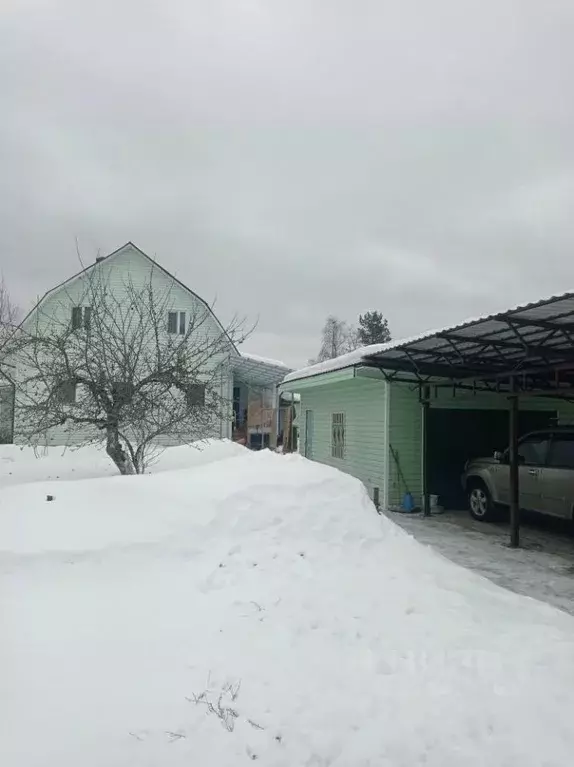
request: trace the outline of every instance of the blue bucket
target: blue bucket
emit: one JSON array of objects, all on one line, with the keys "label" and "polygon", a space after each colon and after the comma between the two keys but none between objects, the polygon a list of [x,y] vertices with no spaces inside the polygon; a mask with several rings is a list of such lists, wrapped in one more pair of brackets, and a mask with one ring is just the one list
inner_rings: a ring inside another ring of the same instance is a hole
[{"label": "blue bucket", "polygon": [[404,511],[408,512],[412,512],[415,507],[414,499],[411,493],[408,492],[404,495],[402,504]]}]

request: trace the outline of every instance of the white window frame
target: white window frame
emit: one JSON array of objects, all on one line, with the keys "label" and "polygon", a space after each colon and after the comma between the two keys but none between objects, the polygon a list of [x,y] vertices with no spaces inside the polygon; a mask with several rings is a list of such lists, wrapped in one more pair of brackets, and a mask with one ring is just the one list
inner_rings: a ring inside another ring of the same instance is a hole
[{"label": "white window frame", "polygon": [[[185,336],[187,331],[187,315],[186,311],[180,310],[168,310],[167,327],[167,332],[171,335],[181,335]],[[175,315],[175,330],[170,330],[170,318]]]}]

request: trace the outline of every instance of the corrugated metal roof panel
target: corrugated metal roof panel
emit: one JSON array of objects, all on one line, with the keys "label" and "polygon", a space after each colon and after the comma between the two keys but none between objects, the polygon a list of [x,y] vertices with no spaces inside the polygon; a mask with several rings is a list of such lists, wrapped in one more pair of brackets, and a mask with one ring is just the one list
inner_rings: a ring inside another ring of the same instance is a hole
[{"label": "corrugated metal roof panel", "polygon": [[[448,334],[461,352],[479,348],[486,343],[493,344],[499,343],[499,352],[496,356],[499,361],[532,360],[532,356],[528,351],[528,344],[541,346],[557,354],[561,348],[569,352],[568,339],[548,338],[549,326],[571,324],[574,334],[574,292],[569,292],[539,301],[516,306],[506,311],[475,318],[438,330],[425,332],[408,338],[358,349],[348,354],[291,373],[284,379],[290,381],[313,376],[345,367],[375,363],[384,367],[384,361],[396,363],[410,361],[409,347],[426,348],[430,354],[447,355],[447,346],[442,347],[438,342],[444,340],[441,336]],[[524,342],[524,350],[504,348],[503,341],[521,343],[521,338]],[[485,358],[494,359],[496,352],[488,355],[484,353],[475,356],[474,362]],[[516,330],[509,326],[515,318]],[[457,351],[452,348],[452,354],[456,357]],[[458,368],[463,371],[463,365],[459,362]],[[548,326],[541,328],[537,322]],[[453,340],[456,334],[461,340]],[[525,324],[530,320],[532,325]]]}]

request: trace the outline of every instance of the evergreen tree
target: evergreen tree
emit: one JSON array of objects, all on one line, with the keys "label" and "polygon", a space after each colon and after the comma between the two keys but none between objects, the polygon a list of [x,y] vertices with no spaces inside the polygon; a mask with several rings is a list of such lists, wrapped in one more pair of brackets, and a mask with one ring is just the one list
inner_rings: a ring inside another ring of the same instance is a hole
[{"label": "evergreen tree", "polygon": [[369,311],[359,317],[359,322],[358,335],[361,345],[367,345],[381,343],[385,343],[391,340],[391,336],[387,321],[379,311]]}]

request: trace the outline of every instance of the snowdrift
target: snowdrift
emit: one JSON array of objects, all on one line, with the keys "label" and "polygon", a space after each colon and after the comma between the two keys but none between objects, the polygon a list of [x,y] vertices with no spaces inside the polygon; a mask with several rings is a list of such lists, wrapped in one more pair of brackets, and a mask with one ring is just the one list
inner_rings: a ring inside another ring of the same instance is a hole
[{"label": "snowdrift", "polygon": [[[49,446],[35,450],[29,447],[10,445],[0,445],[0,488],[12,485],[41,481],[71,480],[117,476],[119,472],[101,446],[89,446],[78,449],[55,446]],[[227,440],[207,440],[191,445],[169,448],[159,455],[157,461],[150,466],[148,473],[154,473],[181,468],[188,468],[242,454],[242,447]]]},{"label": "snowdrift", "polygon": [[[208,447],[200,466],[139,476],[11,485],[0,492],[1,631],[0,636],[0,763],[16,767],[233,766],[251,761],[275,767],[305,765],[439,767],[501,765],[560,767],[570,764],[573,750],[574,619],[543,604],[505,591],[423,547],[374,510],[359,481],[299,457],[248,452],[227,444]],[[47,487],[56,500],[45,502]]]}]

